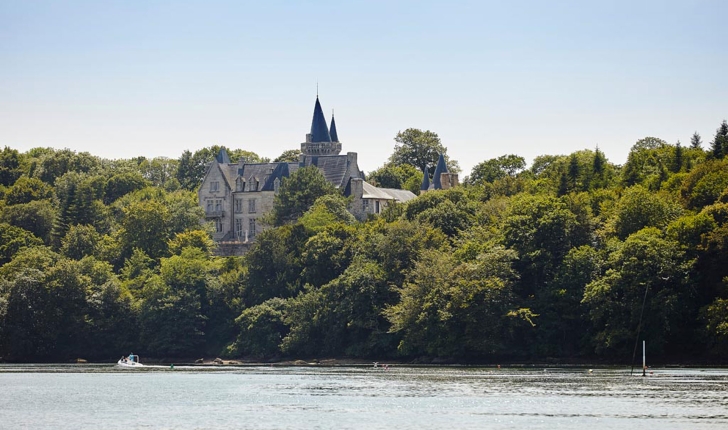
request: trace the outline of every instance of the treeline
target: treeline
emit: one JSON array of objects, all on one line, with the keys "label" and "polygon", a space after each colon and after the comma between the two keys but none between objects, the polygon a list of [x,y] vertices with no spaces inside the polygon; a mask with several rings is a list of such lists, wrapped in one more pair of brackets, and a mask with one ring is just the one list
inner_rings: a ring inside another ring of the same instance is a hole
[{"label": "treeline", "polygon": [[[0,352],[4,360],[27,361],[112,358],[129,351],[158,358],[214,356],[258,358],[342,356],[471,362],[497,360],[581,360],[630,361],[639,329],[651,356],[672,360],[722,360],[728,350],[728,124],[724,120],[706,151],[697,133],[687,147],[648,137],[635,143],[624,166],[613,165],[599,149],[537,157],[529,168],[518,155],[506,155],[477,164],[460,187],[445,191],[432,191],[364,222],[356,222],[346,210],[347,200],[325,182],[316,169],[301,169],[282,183],[269,224],[246,257],[217,257],[195,192],[207,165],[220,147],[185,153],[178,159],[107,160],[67,150],[35,149],[22,153],[7,147],[0,154]],[[421,167],[433,168],[442,145],[435,133],[410,129],[397,135],[393,156],[367,179],[380,185],[413,188],[422,178]],[[255,153],[229,150],[232,159],[262,160]],[[295,150],[278,157],[296,159]]]}]

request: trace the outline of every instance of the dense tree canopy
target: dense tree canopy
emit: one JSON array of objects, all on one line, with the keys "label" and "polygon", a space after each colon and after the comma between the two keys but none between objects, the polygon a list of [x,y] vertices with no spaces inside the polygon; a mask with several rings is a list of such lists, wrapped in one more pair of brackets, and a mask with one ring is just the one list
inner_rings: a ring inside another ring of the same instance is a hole
[{"label": "dense tree canopy", "polygon": [[[141,355],[158,358],[220,356],[260,359],[337,356],[415,360],[420,362],[581,361],[603,360],[628,364],[638,334],[647,340],[648,351],[667,361],[689,359],[724,363],[728,347],[728,175],[723,122],[706,152],[696,132],[687,147],[649,136],[635,143],[624,166],[612,164],[599,149],[536,157],[529,167],[519,155],[507,154],[477,163],[462,186],[427,193],[359,223],[347,210],[350,200],[329,184],[316,167],[301,167],[281,183],[267,224],[243,257],[219,257],[195,191],[220,146],[185,152],[178,158],[104,160],[85,153],[39,147],[23,153],[6,147],[0,154],[0,359],[14,361],[89,359],[109,360],[132,348]],[[409,129],[399,133],[389,162],[367,176],[376,186],[418,190],[424,166],[431,170],[444,148],[435,132]],[[226,150],[232,160],[267,161],[248,150]],[[282,153],[279,159],[295,163],[296,150]]]}]

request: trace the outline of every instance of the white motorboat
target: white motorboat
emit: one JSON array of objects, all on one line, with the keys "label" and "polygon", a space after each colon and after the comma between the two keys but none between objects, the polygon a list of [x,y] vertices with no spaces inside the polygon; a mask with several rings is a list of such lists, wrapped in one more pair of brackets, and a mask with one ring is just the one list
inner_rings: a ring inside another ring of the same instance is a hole
[{"label": "white motorboat", "polygon": [[117,366],[121,367],[130,368],[144,367],[144,365],[139,362],[139,355],[130,354],[129,356],[120,358],[117,362]]}]

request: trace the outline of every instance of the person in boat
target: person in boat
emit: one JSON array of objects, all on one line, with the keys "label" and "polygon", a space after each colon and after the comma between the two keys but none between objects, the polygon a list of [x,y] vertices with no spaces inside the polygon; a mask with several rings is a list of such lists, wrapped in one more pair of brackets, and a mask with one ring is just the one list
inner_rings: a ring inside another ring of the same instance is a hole
[{"label": "person in boat", "polygon": [[128,356],[128,361],[130,362],[134,362],[134,357],[133,353],[130,353],[129,358]]}]

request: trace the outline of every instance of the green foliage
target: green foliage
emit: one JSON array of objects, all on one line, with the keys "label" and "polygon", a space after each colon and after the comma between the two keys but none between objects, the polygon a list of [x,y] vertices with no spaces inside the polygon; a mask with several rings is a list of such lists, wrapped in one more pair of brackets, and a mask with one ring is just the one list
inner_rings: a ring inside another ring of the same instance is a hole
[{"label": "green foliage", "polygon": [[706,334],[710,340],[710,346],[716,355],[721,355],[728,352],[728,299],[716,298],[715,301],[705,308],[703,312],[703,319],[706,324],[704,329]]},{"label": "green foliage", "polygon": [[151,183],[145,179],[140,172],[124,172],[112,176],[107,182],[105,187],[104,202],[107,205],[112,203],[119,198],[134,191],[142,189],[148,186]]},{"label": "green foliage", "polygon": [[453,173],[457,173],[460,170],[457,162],[449,159],[446,153],[446,149],[442,144],[438,135],[430,130],[423,131],[418,129],[410,128],[404,131],[400,131],[394,139],[396,143],[393,154],[389,157],[389,164],[396,166],[407,164],[418,169],[427,169],[430,175],[433,174],[440,154],[444,154],[448,170]]},{"label": "green foliage", "polygon": [[419,194],[420,188],[424,177],[422,171],[409,164],[402,164],[398,165],[390,164],[385,164],[384,166],[372,172],[367,175],[367,181],[380,188],[407,189],[415,194]]},{"label": "green foliage", "polygon": [[0,265],[9,262],[18,252],[24,248],[38,246],[42,245],[42,241],[30,232],[19,227],[16,227],[6,223],[0,223]]},{"label": "green foliage", "polygon": [[91,256],[95,254],[98,245],[100,241],[100,236],[93,226],[85,225],[73,225],[69,230],[62,240],[60,250],[63,255],[72,259],[79,260],[87,256]]},{"label": "green foliage", "polygon": [[169,242],[169,252],[174,255],[180,255],[184,249],[190,247],[198,249],[204,252],[208,256],[212,255],[212,251],[215,249],[215,244],[211,237],[209,231],[199,229],[197,230],[189,230],[176,234]]},{"label": "green foliage", "polygon": [[685,205],[691,209],[699,209],[715,202],[726,188],[728,188],[728,161],[724,160],[708,160],[694,168],[684,179],[680,190],[680,194]]},{"label": "green foliage", "polygon": [[496,180],[509,176],[513,177],[525,169],[526,163],[524,158],[513,154],[502,156],[482,162],[473,167],[471,174],[465,182],[471,185],[478,185],[484,182],[488,182],[492,183]]},{"label": "green foliage", "polygon": [[253,306],[275,297],[288,298],[293,296],[301,290],[300,275],[302,271],[301,257],[303,253],[303,247],[308,239],[308,234],[303,226],[297,224],[266,230],[257,236],[255,243],[245,257],[248,269],[247,281],[243,293],[243,301],[246,306]]},{"label": "green foliage", "polygon": [[682,210],[680,206],[658,194],[651,193],[643,187],[639,186],[634,186],[626,190],[617,204],[616,212],[616,216],[614,220],[614,229],[615,233],[620,239],[624,239],[631,234],[640,230],[645,227],[651,227],[664,228],[672,221],[681,215]]},{"label": "green foliage", "polygon": [[234,322],[241,328],[236,341],[231,347],[233,356],[250,356],[258,358],[262,358],[274,356],[280,353],[280,345],[282,340],[288,333],[288,328],[284,321],[284,317],[287,306],[287,301],[280,298],[273,298],[258,305],[245,309]]},{"label": "green foliage", "polygon": [[285,151],[279,156],[274,159],[273,162],[299,162],[299,157],[302,153],[300,149],[292,149]]},{"label": "green foliage", "polygon": [[341,351],[348,355],[363,356],[376,356],[385,352],[390,337],[387,333],[389,326],[381,316],[382,311],[394,297],[385,280],[384,273],[376,262],[361,258],[355,258],[347,269],[340,276],[318,289],[309,286],[303,293],[289,301],[285,322],[290,326],[290,331],[280,346],[284,352],[308,355],[313,354],[331,355]]},{"label": "green foliage", "polygon": [[391,331],[403,335],[398,350],[403,354],[454,357],[460,358],[504,353],[509,334],[515,321],[508,317],[513,305],[512,284],[515,274],[510,265],[515,256],[513,252],[496,248],[489,253],[481,255],[476,262],[457,264],[449,254],[436,251],[425,251],[400,292],[400,301],[386,309],[385,315],[392,325]]},{"label": "green foliage", "polygon": [[353,215],[347,210],[348,200],[339,194],[329,194],[320,197],[314,202],[313,206],[302,215],[299,222],[309,230],[318,232],[330,225],[336,223],[352,224],[356,221]]},{"label": "green foliage", "polygon": [[650,348],[656,352],[663,352],[669,346],[677,349],[689,346],[691,340],[685,334],[689,321],[691,303],[694,299],[691,289],[687,287],[688,275],[693,262],[686,258],[678,243],[662,237],[660,231],[654,228],[646,228],[630,236],[622,243],[617,244],[608,257],[605,274],[586,285],[583,302],[587,307],[594,332],[592,342],[595,353],[627,357],[637,333],[645,291],[647,298],[641,328],[644,338],[650,339]]},{"label": "green foliage", "polygon": [[45,150],[40,157],[39,163],[35,173],[39,179],[48,184],[54,184],[56,179],[59,178],[69,172],[84,173],[95,173],[100,166],[100,160],[86,152],[77,153],[68,149],[61,150]]},{"label": "green foliage", "polygon": [[17,179],[21,176],[22,172],[21,164],[22,160],[21,154],[16,150],[5,146],[3,150],[0,153],[0,186],[8,187],[13,185]]},{"label": "green foliage", "polygon": [[53,195],[53,188],[38,179],[24,176],[19,178],[6,194],[5,201],[7,205],[11,205],[27,203],[37,200],[50,200]]},{"label": "green foliage", "polygon": [[295,221],[314,204],[317,199],[325,195],[334,194],[338,192],[334,186],[329,183],[318,168],[314,166],[306,166],[298,169],[287,178],[283,179],[279,191],[275,196],[274,206],[271,215],[272,223],[278,226]]},{"label": "green foliage", "polygon": [[167,253],[167,242],[169,235],[169,223],[171,218],[169,208],[157,201],[139,201],[131,204],[124,209],[124,218],[122,222],[121,245],[129,254],[134,248],[138,248],[153,258],[159,258]]},{"label": "green foliage", "polygon": [[711,155],[716,159],[723,159],[728,153],[728,123],[725,119],[723,121],[716,131],[716,133],[713,142],[711,142]]},{"label": "green foliage", "polygon": [[[648,297],[640,331],[652,351],[668,360],[680,358],[687,349],[698,359],[723,357],[728,349],[725,331],[728,272],[728,178],[725,160],[693,143],[687,147],[646,137],[635,144],[623,169],[610,163],[599,149],[536,157],[528,171],[521,156],[506,155],[478,164],[464,187],[426,193],[365,222],[356,222],[347,210],[348,203],[315,167],[297,169],[280,187],[269,223],[244,257],[218,258],[195,191],[209,161],[220,152],[219,146],[182,154],[180,158],[104,160],[84,154],[38,147],[23,154],[8,148],[0,153],[0,354],[4,360],[61,361],[78,357],[107,360],[128,349],[150,357],[245,356],[258,359],[331,356],[429,358],[474,362],[501,360],[589,360],[599,357],[621,362],[628,359],[636,337],[645,290]],[[422,163],[432,168],[443,147],[434,133],[408,129],[398,135],[398,145],[389,163],[368,176],[378,186],[420,190]],[[227,150],[232,160],[265,161],[252,152]],[[281,154],[293,161],[296,150]]]},{"label": "green foliage", "polygon": [[52,203],[48,200],[37,200],[22,204],[17,204],[5,207],[0,210],[0,221],[19,227],[31,232],[37,237],[43,240],[45,244],[50,244],[50,234],[56,214]]}]

